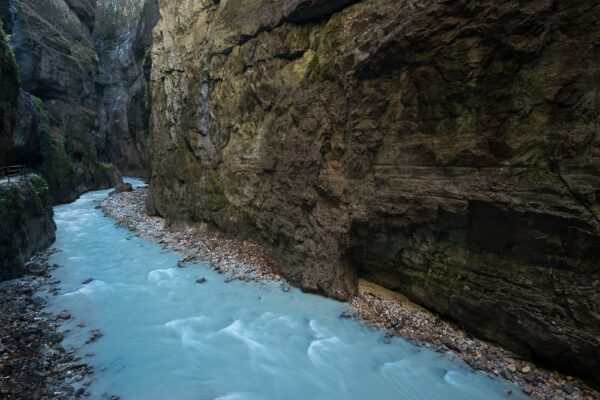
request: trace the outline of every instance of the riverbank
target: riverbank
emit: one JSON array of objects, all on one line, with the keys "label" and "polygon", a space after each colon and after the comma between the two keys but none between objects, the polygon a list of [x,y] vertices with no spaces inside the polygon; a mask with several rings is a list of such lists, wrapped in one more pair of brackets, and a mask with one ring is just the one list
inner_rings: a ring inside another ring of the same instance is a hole
[{"label": "riverbank", "polygon": [[[591,400],[600,398],[599,394],[577,379],[537,367],[533,364],[522,360],[499,347],[472,337],[454,325],[412,303],[397,293],[391,292],[363,280],[359,287],[359,293],[349,304],[348,310],[342,314],[342,318],[358,318],[367,324],[383,331],[388,335],[400,335],[420,346],[448,353],[463,360],[474,368],[519,384],[523,391],[538,399],[564,399]],[[190,263],[198,260],[206,263],[216,270],[232,274],[230,279],[256,282],[281,281],[282,290],[289,290],[289,286],[277,273],[271,260],[261,247],[251,243],[224,238],[192,228],[178,229],[168,226],[164,219],[148,215],[145,208],[146,189],[112,195],[99,206],[105,214],[138,235],[151,239],[165,247],[182,253],[179,267],[185,267]]]},{"label": "riverbank", "polygon": [[37,253],[26,265],[28,275],[23,278],[0,283],[0,398],[8,400],[24,399],[53,400],[79,399],[85,397],[85,387],[91,383],[92,368],[75,355],[74,350],[66,350],[60,345],[64,335],[58,331],[61,321],[71,317],[66,313],[54,316],[43,311],[46,302],[40,295],[42,290],[47,290],[51,293],[56,293],[56,282],[51,277],[51,271],[59,266],[47,264],[51,251]]}]

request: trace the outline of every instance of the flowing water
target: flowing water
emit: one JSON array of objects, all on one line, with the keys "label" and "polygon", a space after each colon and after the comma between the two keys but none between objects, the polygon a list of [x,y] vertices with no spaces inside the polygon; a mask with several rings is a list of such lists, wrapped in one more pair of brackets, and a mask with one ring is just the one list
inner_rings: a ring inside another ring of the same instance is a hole
[{"label": "flowing water", "polygon": [[[182,269],[176,266],[180,256],[145,239],[136,237],[94,208],[109,191],[87,193],[74,203],[56,207],[57,239],[55,247],[62,250],[50,260],[63,266],[53,275],[61,281],[61,295],[48,297],[50,311],[68,310],[74,317],[63,326],[66,333],[65,346],[77,348],[78,354],[95,367],[97,377],[89,389],[92,399],[103,399],[108,394],[119,394],[123,400],[212,400],[216,399],[273,400],[364,400],[407,399],[448,400],[526,398],[515,386],[475,371],[443,354],[417,347],[400,338],[384,341],[381,334],[354,321],[339,318],[345,304],[294,290],[283,292],[279,285],[232,282],[201,264]],[[94,328],[100,329],[105,336],[90,344],[85,344]],[[200,276],[208,279],[204,285],[195,282]],[[95,279],[85,286],[81,283],[88,278]]]}]

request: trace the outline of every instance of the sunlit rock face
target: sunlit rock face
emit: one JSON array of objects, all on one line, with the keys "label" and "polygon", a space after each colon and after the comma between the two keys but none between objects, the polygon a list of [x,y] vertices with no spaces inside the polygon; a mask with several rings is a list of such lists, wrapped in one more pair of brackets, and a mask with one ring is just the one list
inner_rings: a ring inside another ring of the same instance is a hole
[{"label": "sunlit rock face", "polygon": [[586,1],[466,2],[376,0],[352,1],[160,1],[161,18],[154,32],[151,132],[153,174],[149,208],[175,222],[195,222],[259,241],[269,249],[283,273],[301,287],[340,298],[352,296],[357,275],[370,279],[454,320],[476,334],[543,361],[597,379],[600,374],[599,258],[600,254],[600,152],[598,126],[599,9]]}]

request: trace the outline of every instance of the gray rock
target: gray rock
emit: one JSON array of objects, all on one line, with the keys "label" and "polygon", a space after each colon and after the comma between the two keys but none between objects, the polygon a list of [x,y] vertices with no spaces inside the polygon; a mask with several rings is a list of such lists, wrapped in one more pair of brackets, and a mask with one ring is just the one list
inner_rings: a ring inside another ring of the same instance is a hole
[{"label": "gray rock", "polygon": [[66,311],[64,311],[58,314],[58,318],[62,320],[67,320],[71,318],[71,314],[68,312]]}]

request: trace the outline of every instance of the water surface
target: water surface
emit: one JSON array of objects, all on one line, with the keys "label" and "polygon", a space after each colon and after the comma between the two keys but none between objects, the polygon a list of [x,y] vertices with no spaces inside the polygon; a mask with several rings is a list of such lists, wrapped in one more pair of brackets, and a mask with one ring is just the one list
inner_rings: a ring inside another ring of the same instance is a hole
[{"label": "water surface", "polygon": [[[183,269],[176,266],[181,255],[163,249],[149,240],[136,237],[94,208],[109,191],[87,193],[74,203],[55,207],[55,218],[58,226],[56,248],[63,250],[54,255],[50,261],[63,265],[53,275],[61,281],[61,295],[48,297],[50,311],[69,310],[73,317],[62,329],[68,330],[64,345],[78,348],[77,353],[96,368],[96,379],[89,389],[92,399],[101,399],[110,394],[119,394],[122,399],[159,400],[281,400],[400,400],[405,399],[448,400],[526,398],[514,386],[475,371],[443,354],[417,347],[400,338],[384,341],[381,334],[354,321],[339,318],[345,304],[291,289],[287,294],[275,283],[265,285],[237,282],[225,283],[226,275],[221,275],[200,264]],[[105,335],[96,342],[86,344],[91,329],[100,329]],[[204,285],[195,282],[200,276],[208,279]],[[81,284],[88,278],[95,279],[89,285]]]}]

